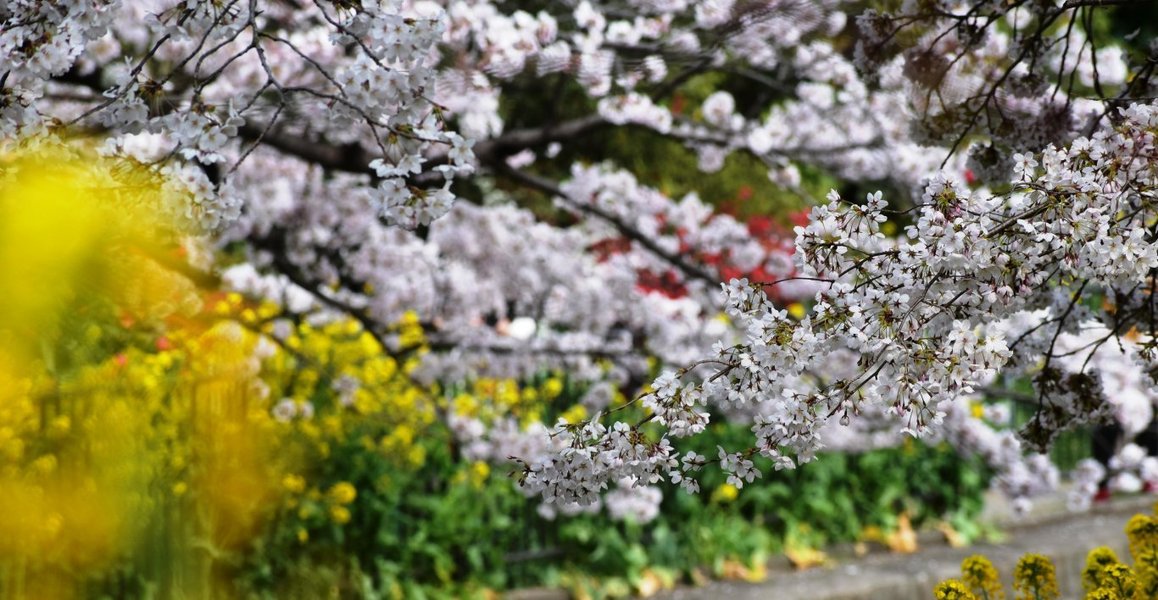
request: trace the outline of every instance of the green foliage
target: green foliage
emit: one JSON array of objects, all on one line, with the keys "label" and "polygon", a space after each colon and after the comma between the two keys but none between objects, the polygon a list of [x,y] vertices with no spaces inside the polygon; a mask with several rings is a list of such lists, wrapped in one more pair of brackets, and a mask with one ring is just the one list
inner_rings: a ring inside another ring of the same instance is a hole
[{"label": "green foliage", "polygon": [[[667,488],[659,517],[650,523],[616,522],[603,513],[546,520],[537,513],[537,500],[526,498],[511,477],[497,467],[464,459],[444,422],[434,420],[400,455],[383,451],[382,439],[403,426],[387,420],[343,417],[341,435],[324,433],[338,421],[324,410],[301,426],[306,444],[325,449],[324,458],[285,478],[286,500],[253,543],[217,558],[209,579],[226,578],[231,593],[248,598],[485,598],[497,591],[530,586],[563,587],[591,598],[621,597],[684,580],[700,581],[707,577],[761,579],[768,556],[865,538],[867,530],[895,530],[902,514],[916,526],[946,519],[961,531],[976,519],[988,478],[978,461],[960,458],[948,447],[908,442],[900,447],[855,454],[829,453],[794,471],[769,471],[738,493],[718,472],[705,471],[698,496]],[[482,381],[468,389],[442,390],[466,406],[463,396],[495,394],[480,411],[506,404],[517,417],[552,420],[574,404],[583,390],[559,378],[542,376],[513,387],[509,382]],[[149,568],[127,566],[94,583],[92,597],[145,598],[171,595],[148,576]],[[716,446],[750,441],[751,431],[741,424],[718,424],[685,448],[712,456]],[[318,385],[309,391],[316,407],[337,406],[330,385]],[[142,554],[163,563],[178,556],[161,545]],[[317,346],[327,352],[342,352],[330,342]],[[316,337],[305,336],[301,346],[312,349]],[[326,340],[343,329],[335,325]],[[295,373],[299,382],[313,377]]]},{"label": "green foliage", "polygon": [[[706,203],[722,207],[744,218],[760,215],[783,219],[790,213],[801,209],[839,185],[835,179],[816,168],[805,169],[800,191],[787,191],[768,181],[768,166],[749,153],[732,153],[718,173],[704,173],[699,169],[696,154],[678,141],[644,127],[629,126],[598,128],[563,146],[557,159],[537,163],[532,169],[552,179],[561,180],[570,176],[559,164],[608,162],[632,172],[641,182],[677,199],[695,191]],[[562,77],[547,85],[553,88],[553,101],[544,103],[536,93],[504,93],[502,110],[507,130],[536,126],[594,112],[594,103],[574,81]],[[668,104],[678,118],[701,120],[697,107],[713,92],[727,88],[744,105],[761,105],[778,100],[767,87],[741,77],[726,77],[720,73],[707,73],[691,77],[676,90]],[[515,184],[499,186],[517,198],[519,205],[529,208],[550,222],[559,218],[549,199],[536,192],[529,192]],[[466,192],[468,198],[481,199],[484,189]],[[746,99],[759,94],[762,102],[750,103]],[[546,148],[535,148],[539,153]]]},{"label": "green foliage", "polygon": [[[929,447],[916,443],[858,454],[824,454],[816,462],[792,471],[769,472],[737,495],[718,473],[705,473],[701,495],[666,490],[659,518],[649,523],[616,522],[603,513],[544,520],[504,472],[479,479],[466,476],[472,465],[457,457],[448,431],[422,437],[427,459],[421,469],[405,473],[355,441],[336,448],[315,477],[322,488],[339,481],[350,481],[359,491],[349,526],[311,529],[308,542],[299,540],[293,518],[274,524],[265,544],[247,567],[249,587],[257,597],[363,597],[428,598],[475,597],[488,591],[530,586],[564,586],[592,597],[620,597],[661,581],[709,576],[760,578],[766,557],[784,551],[789,542],[810,547],[860,539],[868,528],[893,530],[901,513],[918,525],[944,519],[970,524],[981,509],[981,496],[988,479],[979,462],[960,458],[946,446]],[[743,425],[718,425],[693,446],[703,454],[752,434]],[[563,406],[575,399],[565,394],[555,402]]]},{"label": "green foliage", "polygon": [[[750,523],[762,525],[780,540],[799,526],[805,525],[814,533],[813,537],[819,544],[856,540],[868,528],[894,529],[898,515],[907,514],[917,526],[943,518],[968,522],[975,518],[982,508],[982,494],[988,485],[989,475],[980,460],[963,458],[947,445],[927,446],[907,440],[902,446],[856,454],[824,453],[816,461],[795,470],[775,472],[765,458],[758,461],[766,476],[744,487],[731,508]],[[716,446],[735,442],[726,438],[743,436],[748,430],[732,426],[717,426],[696,451],[710,453]],[[708,472],[703,479],[704,490],[710,490],[724,485],[724,474]]]}]

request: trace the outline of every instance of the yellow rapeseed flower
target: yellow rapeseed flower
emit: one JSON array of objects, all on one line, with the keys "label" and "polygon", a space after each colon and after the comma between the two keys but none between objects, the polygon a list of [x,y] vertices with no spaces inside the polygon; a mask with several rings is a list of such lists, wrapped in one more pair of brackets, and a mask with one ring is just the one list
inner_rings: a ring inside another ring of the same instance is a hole
[{"label": "yellow rapeseed flower", "polygon": [[282,481],[283,488],[288,492],[294,494],[300,494],[305,490],[306,486],[305,479],[299,475],[293,474],[287,474]]},{"label": "yellow rapeseed flower", "polygon": [[60,415],[52,419],[48,433],[49,439],[60,439],[68,435],[72,427],[71,418],[67,415]]},{"label": "yellow rapeseed flower", "polygon": [[542,389],[544,397],[549,400],[552,400],[560,395],[564,388],[563,381],[558,377],[549,377],[544,383]]},{"label": "yellow rapeseed flower", "polygon": [[729,502],[733,501],[738,497],[739,491],[735,486],[729,483],[725,483],[718,487],[713,494],[716,499],[722,502]]},{"label": "yellow rapeseed flower", "polygon": [[401,347],[405,349],[411,349],[423,346],[426,342],[424,330],[418,321],[417,315],[410,310],[404,317],[401,325],[399,329],[398,340]]},{"label": "yellow rapeseed flower", "polygon": [[565,421],[572,424],[576,424],[586,419],[588,414],[586,407],[581,404],[576,404],[560,415]]},{"label": "yellow rapeseed flower", "polygon": [[542,413],[537,409],[523,411],[520,420],[520,424],[524,429],[535,423],[538,423],[542,421]]},{"label": "yellow rapeseed flower", "polygon": [[491,471],[490,467],[486,462],[480,461],[476,461],[471,465],[470,476],[471,485],[476,488],[481,488],[489,476]]},{"label": "yellow rapeseed flower", "polygon": [[346,505],[351,503],[356,499],[357,495],[356,489],[351,483],[343,481],[336,484],[331,487],[328,493],[329,497],[336,503],[340,505]]},{"label": "yellow rapeseed flower", "polygon": [[1004,592],[996,569],[988,558],[982,555],[973,555],[963,560],[961,567],[963,580],[974,595],[985,600],[1004,600]]},{"label": "yellow rapeseed flower", "polygon": [[335,505],[330,507],[329,512],[330,517],[333,522],[340,525],[343,525],[349,522],[351,518],[351,512],[344,506]]},{"label": "yellow rapeseed flower", "polygon": [[938,600],[976,600],[976,597],[973,595],[962,581],[955,579],[950,579],[941,582],[934,588],[934,597]]},{"label": "yellow rapeseed flower", "polygon": [[489,378],[480,378],[473,383],[473,391],[476,396],[493,397],[497,384],[496,380]]},{"label": "yellow rapeseed flower", "polygon": [[519,402],[520,396],[519,385],[512,379],[506,379],[499,382],[496,392],[495,399],[501,406],[508,407],[516,406]]},{"label": "yellow rapeseed flower", "polygon": [[1014,570],[1014,588],[1017,600],[1054,600],[1060,597],[1054,566],[1050,559],[1040,554],[1028,553],[1021,557]]},{"label": "yellow rapeseed flower", "polygon": [[1101,584],[1099,589],[1106,589],[1111,590],[1117,594],[1120,598],[1134,598],[1137,582],[1131,569],[1126,565],[1119,563],[1114,563],[1104,567],[1101,579]]},{"label": "yellow rapeseed flower", "polygon": [[[150,496],[173,485],[158,474],[167,473],[165,430],[157,424],[171,419],[165,401],[172,387],[161,367],[146,364],[135,348],[106,356],[104,343],[110,334],[140,323],[157,326],[171,316],[188,316],[200,310],[195,288],[188,281],[160,266],[157,258],[173,256],[172,234],[180,233],[176,223],[164,223],[168,208],[157,171],[132,161],[99,156],[93,144],[46,139],[6,141],[0,159],[0,328],[5,342],[0,350],[0,539],[0,563],[21,566],[9,575],[32,580],[49,572],[78,581],[105,568],[138,546],[158,500]],[[80,361],[45,365],[44,356],[68,356],[78,349]],[[56,454],[42,454],[46,446],[68,458],[68,469],[59,468]],[[168,338],[156,338],[157,350],[168,350]]]},{"label": "yellow rapeseed flower", "polygon": [[426,451],[424,447],[416,445],[411,447],[407,455],[407,459],[410,465],[415,468],[421,467],[425,463]]},{"label": "yellow rapeseed flower", "polygon": [[462,393],[454,397],[454,412],[458,415],[466,417],[472,417],[477,415],[479,407],[479,403],[471,394]]},{"label": "yellow rapeseed flower", "polygon": [[57,469],[57,460],[55,456],[50,454],[46,454],[39,457],[33,461],[30,466],[32,471],[39,475],[50,475]]},{"label": "yellow rapeseed flower", "polygon": [[1137,559],[1145,549],[1158,547],[1158,518],[1143,514],[1135,514],[1127,523],[1125,530],[1128,539],[1130,552]]},{"label": "yellow rapeseed flower", "polygon": [[1101,546],[1093,549],[1087,554],[1086,563],[1081,575],[1083,588],[1088,592],[1093,591],[1101,587],[1103,574],[1105,567],[1120,562],[1113,550],[1105,546]]},{"label": "yellow rapeseed flower", "polygon": [[1158,595],[1158,548],[1150,547],[1141,550],[1135,560],[1134,567],[1134,573],[1139,589],[1139,595],[1150,595],[1154,596]]}]

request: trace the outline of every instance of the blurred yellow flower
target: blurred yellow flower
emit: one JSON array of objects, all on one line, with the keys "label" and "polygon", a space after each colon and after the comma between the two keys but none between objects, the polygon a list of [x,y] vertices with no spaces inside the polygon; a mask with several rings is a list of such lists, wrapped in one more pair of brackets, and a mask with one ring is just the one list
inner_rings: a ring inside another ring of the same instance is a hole
[{"label": "blurred yellow flower", "polygon": [[543,394],[548,400],[552,400],[560,395],[564,388],[563,381],[557,377],[551,377],[546,380],[543,385]]},{"label": "blurred yellow flower", "polygon": [[476,461],[472,463],[470,472],[471,484],[476,488],[481,488],[489,476],[491,471],[490,467],[486,462],[480,461]]},{"label": "blurred yellow flower", "polygon": [[588,413],[586,407],[581,404],[576,404],[571,407],[560,415],[564,420],[571,424],[576,424],[586,419]]},{"label": "blurred yellow flower", "polygon": [[[348,524],[360,491],[350,481],[317,490],[301,475],[312,462],[342,456],[359,442],[392,459],[391,476],[422,467],[430,444],[423,439],[447,408],[486,420],[545,409],[544,401],[562,393],[562,380],[554,376],[538,388],[521,388],[516,380],[489,381],[447,403],[435,386],[419,386],[408,376],[427,342],[418,314],[409,311],[392,330],[409,351],[404,362],[386,355],[377,338],[352,319],[298,323],[274,304],[198,287],[164,265],[193,246],[155,217],[103,206],[130,197],[112,176],[99,174],[110,162],[83,151],[21,169],[15,186],[0,178],[0,374],[0,566],[20,565],[29,581],[48,573],[69,573],[61,588],[93,579],[140,548],[170,547],[190,556],[174,556],[174,563],[231,560],[277,524],[288,539],[306,543],[319,520]],[[144,181],[144,194],[160,186],[147,166],[117,163],[116,167]],[[482,487],[491,475],[491,465],[477,461],[462,471],[472,485]],[[219,581],[183,582],[197,588],[189,597],[233,597],[215,588]],[[275,420],[272,408],[287,398],[294,412],[284,423]],[[374,488],[389,489],[391,478],[381,474]],[[82,352],[55,363],[53,352]],[[0,155],[0,176],[13,159]],[[208,564],[205,573],[216,573],[220,564]],[[67,349],[56,348],[62,338],[70,341]]]},{"label": "blurred yellow flower", "polygon": [[300,494],[305,490],[306,484],[305,479],[299,475],[293,474],[287,474],[282,481],[283,488],[288,492],[294,494]]},{"label": "blurred yellow flower", "polygon": [[330,507],[329,512],[330,517],[333,522],[340,525],[348,523],[351,518],[351,512],[344,506],[339,506],[335,505]]},{"label": "blurred yellow flower", "polygon": [[739,496],[739,490],[734,485],[727,483],[721,485],[714,491],[713,496],[717,501],[726,502],[734,501]]},{"label": "blurred yellow flower", "polygon": [[40,475],[48,475],[54,472],[57,466],[57,461],[56,457],[50,454],[39,456],[31,464],[31,471]]},{"label": "blurred yellow flower", "polygon": [[331,487],[328,494],[332,501],[340,505],[344,505],[352,503],[357,498],[357,492],[354,486],[348,482],[343,481],[336,484]]},{"label": "blurred yellow flower", "polygon": [[[194,538],[226,553],[251,543],[274,507],[281,464],[260,419],[270,420],[259,391],[259,366],[253,358],[258,336],[225,319],[203,319],[206,298],[213,298],[166,264],[184,255],[189,239],[179,223],[165,221],[174,216],[154,167],[98,155],[92,146],[43,140],[26,144],[36,150],[0,155],[0,336],[0,460],[0,560],[8,575],[29,581],[56,581],[60,590],[75,589],[140,548],[155,547],[159,539],[179,552],[196,553]],[[244,299],[231,293],[211,308],[235,314]],[[139,335],[144,344],[128,342],[128,335]],[[162,510],[176,518],[156,519]]]},{"label": "blurred yellow flower", "polygon": [[424,447],[415,445],[417,446],[412,446],[407,454],[407,460],[411,466],[416,468],[421,466],[425,463],[426,451]]}]

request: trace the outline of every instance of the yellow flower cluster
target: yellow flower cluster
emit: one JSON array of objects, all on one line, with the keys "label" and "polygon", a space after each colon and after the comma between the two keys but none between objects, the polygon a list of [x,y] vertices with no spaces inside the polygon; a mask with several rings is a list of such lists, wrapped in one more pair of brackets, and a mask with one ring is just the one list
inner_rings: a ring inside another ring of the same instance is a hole
[{"label": "yellow flower cluster", "polygon": [[1158,597],[1158,516],[1138,514],[1131,518],[1125,529],[1131,554],[1134,560],[1132,572],[1135,580],[1136,588],[1135,598],[1151,598]]},{"label": "yellow flower cluster", "polygon": [[[271,388],[306,403],[315,399],[301,390],[319,386],[319,377],[302,368],[300,383],[285,384],[286,371],[263,370],[262,356],[271,364],[288,363],[290,355],[325,354],[330,362],[350,361],[345,349],[310,346],[317,336],[299,336],[278,349],[270,328],[279,311],[271,305],[249,305],[238,294],[206,295],[189,278],[165,266],[179,261],[191,241],[157,220],[162,211],[147,196],[161,188],[145,167],[102,158],[83,148],[44,149],[27,156],[0,153],[0,491],[0,586],[7,598],[82,598],[89,581],[111,567],[120,567],[140,548],[169,548],[171,559],[140,576],[193,597],[228,597],[228,582],[209,576],[255,542],[285,497],[310,493],[309,482],[297,473],[311,454],[292,451],[301,430],[288,429],[271,417]],[[396,381],[394,362],[362,363],[352,360],[352,376],[363,382]],[[357,493],[340,484],[331,489],[334,506],[346,508]],[[313,438],[336,435],[342,423],[320,419]],[[378,344],[358,335],[361,356],[381,355]],[[376,388],[362,402],[381,402]],[[408,402],[398,412],[418,413]]]},{"label": "yellow flower cluster", "polygon": [[459,470],[455,475],[454,482],[458,484],[467,484],[477,490],[481,490],[490,476],[491,472],[491,468],[489,464],[483,461],[474,461]]},{"label": "yellow flower cluster", "polygon": [[417,313],[414,311],[406,311],[396,327],[398,336],[398,341],[401,349],[405,351],[418,349],[424,347],[426,342],[424,331]]},{"label": "yellow flower cluster", "polygon": [[[161,223],[164,210],[155,200],[161,184],[145,166],[98,156],[91,146],[30,139],[20,148],[7,142],[0,151],[0,488],[0,588],[17,597],[67,597],[73,594],[73,575],[99,571],[119,560],[141,542],[159,507],[170,500],[150,493],[151,489],[170,490],[173,497],[183,494],[182,481],[173,475],[183,470],[189,445],[167,446],[180,432],[174,416],[187,411],[188,403],[167,392],[174,369],[173,358],[162,353],[145,361],[137,349],[113,355],[110,345],[133,348],[148,343],[168,347],[170,341],[148,335],[166,320],[189,318],[200,306],[191,282],[160,265],[182,247],[174,241],[175,227]],[[145,325],[131,336],[126,328],[135,322]],[[47,570],[61,575],[51,578],[39,576]]]},{"label": "yellow flower cluster", "polygon": [[[559,376],[552,376],[543,380],[540,384],[520,386],[519,382],[513,379],[479,378],[454,396],[449,407],[457,415],[479,419],[486,424],[500,417],[509,416],[516,417],[524,427],[542,421],[544,417],[543,411],[563,393],[565,385]],[[576,423],[588,417],[585,406],[576,403],[558,415],[569,423]]]},{"label": "yellow flower cluster", "polygon": [[[131,348],[100,361],[63,372],[44,363],[26,364],[21,377],[3,368],[7,398],[0,402],[0,489],[0,561],[19,563],[27,573],[65,568],[80,580],[116,563],[149,539],[186,540],[178,545],[193,553],[193,530],[222,552],[241,548],[252,540],[275,504],[276,488],[269,479],[279,470],[268,414],[252,354],[258,337],[228,323],[218,323],[200,332],[173,333],[161,339],[162,352]],[[193,529],[160,518],[162,513],[175,515]],[[25,588],[18,596],[39,597],[37,589]]]},{"label": "yellow flower cluster", "polygon": [[[961,566],[962,578],[943,581],[934,590],[934,595],[939,600],[952,598],[986,600],[997,600],[1005,597],[997,569],[993,565],[985,556],[975,555],[964,559]],[[1052,562],[1045,556],[1031,553],[1021,557],[1014,570],[1014,589],[1017,600],[1056,600],[1060,595]]]},{"label": "yellow flower cluster", "polygon": [[1130,567],[1120,563],[1104,566],[1100,582],[1099,589],[1111,591],[1120,598],[1125,599],[1131,599],[1136,597],[1137,582]]},{"label": "yellow flower cluster", "polygon": [[1082,584],[1088,600],[1148,600],[1158,596],[1158,519],[1150,515],[1136,514],[1128,522],[1125,528],[1131,554],[1134,560],[1133,568],[1121,562],[1111,548],[1097,547],[1089,553],[1082,574]]},{"label": "yellow flower cluster", "polygon": [[1124,600],[1136,600],[1151,599],[1158,590],[1153,581],[1153,567],[1136,562],[1137,570],[1119,562],[1108,548],[1102,547],[1094,550],[1087,557],[1087,564],[1082,578],[1087,600],[1107,599]]},{"label": "yellow flower cluster", "polygon": [[296,495],[304,492],[306,488],[306,481],[302,476],[295,474],[288,474],[282,479],[283,488],[287,493]]},{"label": "yellow flower cluster", "polygon": [[331,487],[328,492],[329,498],[335,503],[339,505],[346,505],[350,504],[356,499],[357,495],[356,488],[348,482],[343,481],[336,484]]},{"label": "yellow flower cluster", "polygon": [[329,515],[332,521],[337,524],[343,525],[349,522],[351,518],[350,511],[348,505],[355,501],[357,495],[356,488],[348,482],[343,481],[333,485],[328,491],[327,496],[330,503],[329,510]]},{"label": "yellow flower cluster", "polygon": [[1158,518],[1150,515],[1135,514],[1128,522],[1125,529],[1131,554],[1135,559],[1148,548],[1153,548],[1158,545]]},{"label": "yellow flower cluster", "polygon": [[981,555],[973,555],[963,560],[961,567],[963,580],[975,596],[981,600],[1004,600],[1004,591],[997,571],[989,559]]},{"label": "yellow flower cluster", "polygon": [[962,581],[955,579],[950,579],[942,582],[937,585],[934,591],[934,597],[938,600],[976,600],[976,596],[970,592],[967,586]]},{"label": "yellow flower cluster", "polygon": [[[438,402],[433,394],[411,380],[408,375],[417,365],[417,354],[401,360],[386,353],[377,338],[352,319],[342,319],[319,325],[301,321],[283,338],[276,338],[276,323],[262,323],[261,330],[281,344],[282,349],[264,362],[263,377],[272,397],[291,401],[300,415],[309,407],[310,418],[293,419],[284,426],[297,432],[309,442],[310,449],[302,451],[322,459],[328,457],[335,445],[345,442],[352,435],[360,435],[364,425],[371,422],[389,424],[389,431],[377,439],[365,439],[365,445],[375,447],[394,463],[411,469],[421,467],[425,461],[425,449],[414,442],[438,419]],[[424,339],[416,315],[408,313],[395,329],[407,347],[420,353]]]},{"label": "yellow flower cluster", "polygon": [[1116,592],[1109,588],[1099,588],[1090,592],[1085,596],[1085,600],[1126,600]]},{"label": "yellow flower cluster", "polygon": [[[1128,522],[1125,529],[1134,563],[1132,567],[1121,562],[1112,549],[1103,546],[1093,549],[1087,555],[1081,578],[1086,600],[1152,600],[1158,597],[1158,517],[1137,513]],[[997,571],[989,560],[982,556],[971,556],[962,562],[962,581],[952,580],[943,582],[934,589],[937,600],[951,598],[976,598],[980,600],[994,600],[1004,597]],[[1026,554],[1017,563],[1014,573],[1014,588],[1017,600],[1038,600],[1055,599],[1060,596],[1053,563],[1041,554]],[[969,591],[970,596],[959,596],[959,588]]]},{"label": "yellow flower cluster", "polygon": [[1017,600],[1053,600],[1060,596],[1056,579],[1055,568],[1051,560],[1043,555],[1034,553],[1028,553],[1021,557],[1014,569],[1014,581],[1013,588],[1016,593]]},{"label": "yellow flower cluster", "polygon": [[1087,592],[1091,592],[1101,587],[1104,569],[1109,566],[1114,565],[1119,563],[1119,559],[1112,549],[1102,546],[1092,550],[1087,554],[1086,563],[1081,575],[1082,583],[1083,587]]}]

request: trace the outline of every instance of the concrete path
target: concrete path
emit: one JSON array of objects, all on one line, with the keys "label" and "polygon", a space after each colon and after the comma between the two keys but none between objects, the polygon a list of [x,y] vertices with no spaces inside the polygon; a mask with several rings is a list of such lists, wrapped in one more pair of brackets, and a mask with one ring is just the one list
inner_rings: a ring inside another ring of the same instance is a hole
[{"label": "concrete path", "polygon": [[964,548],[951,548],[947,546],[924,547],[914,555],[873,554],[857,559],[841,561],[835,566],[804,571],[771,572],[766,582],[756,584],[717,582],[698,588],[683,588],[661,593],[653,598],[667,600],[933,600],[932,588],[941,580],[959,576],[962,558],[978,553],[987,555],[999,570],[1008,592],[1013,567],[1020,556],[1027,552],[1038,552],[1055,559],[1063,598],[1081,599],[1080,573],[1088,550],[1103,545],[1113,548],[1124,561],[1130,561],[1123,526],[1136,512],[1150,512],[1155,496],[1114,499],[1086,514],[1068,513],[1055,502],[1042,504],[1019,525],[1010,525],[1008,516],[998,509],[990,513],[990,520],[1006,523],[1006,540],[999,544],[979,544]]}]

